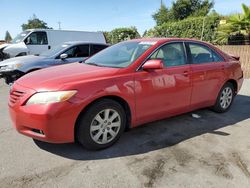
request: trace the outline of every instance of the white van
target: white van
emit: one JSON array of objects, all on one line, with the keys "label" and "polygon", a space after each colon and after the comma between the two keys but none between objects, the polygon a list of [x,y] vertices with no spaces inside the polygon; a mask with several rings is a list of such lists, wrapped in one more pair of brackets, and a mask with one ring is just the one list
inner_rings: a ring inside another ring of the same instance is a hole
[{"label": "white van", "polygon": [[45,29],[31,29],[22,32],[14,38],[10,44],[4,44],[0,45],[0,60],[13,57],[28,55],[38,55],[43,52],[56,46],[64,42],[71,41],[84,41],[89,42],[102,43],[106,44],[106,40],[104,34],[101,32],[97,32],[75,31],[59,30]]}]

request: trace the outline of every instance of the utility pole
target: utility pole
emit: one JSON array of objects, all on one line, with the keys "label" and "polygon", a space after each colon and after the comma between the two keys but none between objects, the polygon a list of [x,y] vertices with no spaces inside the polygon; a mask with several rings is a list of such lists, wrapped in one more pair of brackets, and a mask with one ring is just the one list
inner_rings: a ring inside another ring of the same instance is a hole
[{"label": "utility pole", "polygon": [[60,21],[58,22],[59,30],[61,30],[61,22]]},{"label": "utility pole", "polygon": [[163,0],[161,0],[161,8],[163,5]]},{"label": "utility pole", "polygon": [[203,20],[203,22],[201,34],[201,39],[199,40],[203,41],[203,38],[205,26],[205,21],[206,17],[204,17]]}]

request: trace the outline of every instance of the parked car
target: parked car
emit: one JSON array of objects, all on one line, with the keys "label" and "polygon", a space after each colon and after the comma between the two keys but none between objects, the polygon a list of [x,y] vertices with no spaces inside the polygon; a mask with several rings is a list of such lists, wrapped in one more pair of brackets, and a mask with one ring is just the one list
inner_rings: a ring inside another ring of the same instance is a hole
[{"label": "parked car", "polygon": [[243,78],[243,73],[238,59],[230,56],[213,46],[206,43],[189,39],[167,38],[165,39],[140,39],[119,43],[104,50],[89,58],[81,64],[64,65],[39,71],[26,75],[15,82],[10,92],[9,101],[9,109],[11,118],[16,128],[19,132],[32,138],[48,142],[57,143],[73,142],[77,140],[85,147],[89,149],[102,149],[110,146],[116,142],[126,128],[133,128],[145,123],[206,107],[210,107],[217,112],[226,112],[230,108],[235,96],[242,86]]},{"label": "parked car", "polygon": [[106,43],[105,35],[101,32],[97,32],[75,31],[60,30],[44,29],[31,29],[22,32],[14,38],[10,44],[4,44],[0,45],[0,60],[3,59],[21,56],[28,55],[38,55],[47,50],[53,48],[58,45],[64,42],[71,41],[84,41],[98,43]]},{"label": "parked car", "polygon": [[81,61],[107,47],[109,45],[100,43],[78,42],[66,42],[52,49],[42,53],[38,56],[32,55],[20,57],[17,57],[0,62],[0,77],[4,78],[7,85],[8,84],[12,83],[16,80],[22,76],[33,71],[52,66],[61,65]]}]

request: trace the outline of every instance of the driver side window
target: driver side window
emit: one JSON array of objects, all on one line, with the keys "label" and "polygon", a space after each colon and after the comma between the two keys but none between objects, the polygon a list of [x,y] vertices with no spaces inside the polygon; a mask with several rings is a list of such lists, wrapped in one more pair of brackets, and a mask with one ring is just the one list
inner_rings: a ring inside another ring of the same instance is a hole
[{"label": "driver side window", "polygon": [[166,67],[179,66],[187,64],[186,63],[185,53],[184,50],[183,43],[171,43],[165,45],[159,49],[152,55],[150,59],[159,59],[163,60],[165,68]]},{"label": "driver side window", "polygon": [[30,34],[25,40],[25,44],[30,45],[47,45],[48,43],[47,36],[46,32],[34,32]]},{"label": "driver side window", "polygon": [[77,47],[75,46],[65,51],[63,54],[67,54],[68,55],[67,58],[72,58],[76,57]]}]

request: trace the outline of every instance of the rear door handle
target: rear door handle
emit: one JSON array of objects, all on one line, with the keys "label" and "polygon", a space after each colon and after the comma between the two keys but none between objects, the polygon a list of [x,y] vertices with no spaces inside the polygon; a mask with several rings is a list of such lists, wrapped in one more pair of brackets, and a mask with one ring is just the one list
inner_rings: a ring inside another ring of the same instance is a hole
[{"label": "rear door handle", "polygon": [[184,76],[188,76],[189,75],[189,71],[184,71],[183,74]]},{"label": "rear door handle", "polygon": [[48,49],[51,49],[51,46],[49,44]]}]

